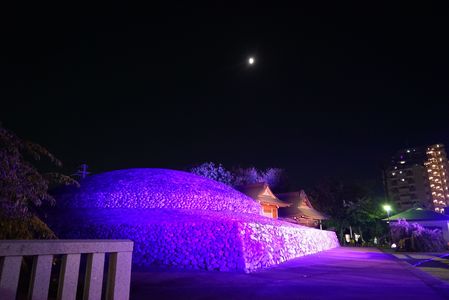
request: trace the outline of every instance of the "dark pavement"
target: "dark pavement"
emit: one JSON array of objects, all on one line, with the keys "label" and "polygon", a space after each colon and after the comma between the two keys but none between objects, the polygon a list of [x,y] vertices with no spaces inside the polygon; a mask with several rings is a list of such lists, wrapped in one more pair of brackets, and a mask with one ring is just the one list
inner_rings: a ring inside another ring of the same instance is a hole
[{"label": "dark pavement", "polygon": [[425,253],[403,252],[401,253],[393,253],[394,256],[400,260],[406,262],[415,267],[440,279],[449,283],[449,252],[441,253]]},{"label": "dark pavement", "polygon": [[407,263],[398,259],[392,255],[373,248],[352,248],[342,247],[289,261],[279,266],[249,274],[194,271],[134,271],[132,275],[131,294],[131,299],[287,299],[408,299],[449,299],[449,284],[427,274]]}]

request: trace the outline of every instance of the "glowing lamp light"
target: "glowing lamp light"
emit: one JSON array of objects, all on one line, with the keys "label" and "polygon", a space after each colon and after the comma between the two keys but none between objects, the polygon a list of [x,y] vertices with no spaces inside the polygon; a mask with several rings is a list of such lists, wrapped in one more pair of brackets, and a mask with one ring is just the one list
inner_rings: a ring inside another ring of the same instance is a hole
[{"label": "glowing lamp light", "polygon": [[256,62],[255,61],[254,57],[250,57],[248,60],[248,62],[251,66],[252,65]]},{"label": "glowing lamp light", "polygon": [[385,204],[387,205],[383,205],[383,209],[388,213],[390,213],[391,209],[392,211],[391,205]]},{"label": "glowing lamp light", "polygon": [[394,249],[398,248],[397,247],[397,246],[394,242],[392,245],[391,243],[391,248]]}]

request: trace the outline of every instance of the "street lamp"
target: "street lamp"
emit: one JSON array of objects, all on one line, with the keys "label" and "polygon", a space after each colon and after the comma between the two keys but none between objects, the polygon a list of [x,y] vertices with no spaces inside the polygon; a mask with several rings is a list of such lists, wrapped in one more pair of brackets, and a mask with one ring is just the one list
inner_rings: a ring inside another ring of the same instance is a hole
[{"label": "street lamp", "polygon": [[[383,204],[383,208],[387,213],[387,224],[391,223],[390,222],[390,212],[392,209],[391,205],[387,204],[385,204],[384,206]],[[392,240],[390,226],[389,224],[388,226],[389,235],[390,243]],[[396,246],[394,243],[392,246],[392,248],[395,248]],[[393,246],[394,244],[394,247]]]},{"label": "street lamp", "polygon": [[388,219],[387,223],[389,224],[390,211],[392,210],[391,206],[387,204],[385,204],[384,206],[383,204],[383,208],[387,213],[387,217],[388,215],[387,219]]}]

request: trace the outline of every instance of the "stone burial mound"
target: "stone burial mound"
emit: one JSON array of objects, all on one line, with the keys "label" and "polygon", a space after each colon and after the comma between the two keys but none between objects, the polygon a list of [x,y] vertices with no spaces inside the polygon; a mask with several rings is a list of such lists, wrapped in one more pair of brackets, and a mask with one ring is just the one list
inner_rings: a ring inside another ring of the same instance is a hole
[{"label": "stone burial mound", "polygon": [[224,184],[186,172],[162,169],[129,169],[109,172],[91,176],[83,180],[80,188],[70,187],[58,190],[55,194],[57,201],[57,207],[47,212],[47,222],[60,238],[81,239],[130,239],[134,241],[133,263],[142,266],[156,266],[191,269],[249,272],[265,267],[272,266],[297,257],[318,252],[340,246],[334,232],[319,230],[268,218],[260,215],[260,205],[254,200]]}]

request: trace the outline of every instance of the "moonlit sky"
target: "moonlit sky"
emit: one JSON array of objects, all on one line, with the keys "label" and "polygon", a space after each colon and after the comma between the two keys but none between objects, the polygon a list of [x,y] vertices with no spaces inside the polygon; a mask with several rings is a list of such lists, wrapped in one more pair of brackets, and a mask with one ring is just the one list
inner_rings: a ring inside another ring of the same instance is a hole
[{"label": "moonlit sky", "polygon": [[[20,136],[43,144],[65,163],[65,171],[70,173],[83,161],[95,172],[132,167],[152,167],[182,169],[204,161],[220,162],[229,167],[233,165],[286,168],[294,187],[308,187],[324,177],[335,177],[347,180],[369,180],[381,184],[380,165],[397,150],[405,147],[441,143],[449,145],[448,99],[449,63],[447,34],[449,10],[425,4],[396,7],[392,4],[372,6],[337,4],[289,7],[251,3],[233,8],[226,1],[210,3],[208,7],[195,7],[186,2],[171,2],[143,7],[118,6],[88,7],[46,6],[40,2],[36,6],[4,8],[5,16],[1,18],[2,42],[0,61],[1,122]],[[250,66],[247,59],[255,57],[255,63]]]}]

